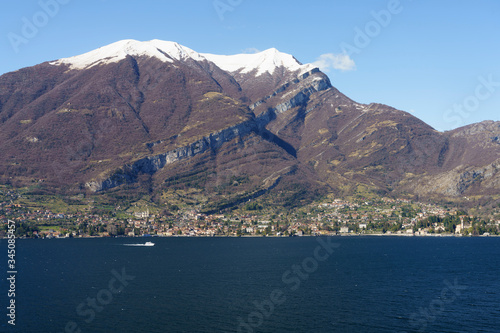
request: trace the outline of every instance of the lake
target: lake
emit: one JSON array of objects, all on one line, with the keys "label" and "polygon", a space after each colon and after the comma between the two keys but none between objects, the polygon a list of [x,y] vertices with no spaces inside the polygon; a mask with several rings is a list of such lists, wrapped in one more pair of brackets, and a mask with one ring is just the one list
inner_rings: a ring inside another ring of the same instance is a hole
[{"label": "lake", "polygon": [[[365,237],[224,238],[122,238],[17,240],[16,326],[7,325],[6,268],[2,274],[2,313],[1,331],[10,332],[308,332],[499,332],[500,304],[500,238],[416,237]],[[153,240],[155,247],[124,246]],[[7,253],[7,240],[1,240],[2,252]]]}]

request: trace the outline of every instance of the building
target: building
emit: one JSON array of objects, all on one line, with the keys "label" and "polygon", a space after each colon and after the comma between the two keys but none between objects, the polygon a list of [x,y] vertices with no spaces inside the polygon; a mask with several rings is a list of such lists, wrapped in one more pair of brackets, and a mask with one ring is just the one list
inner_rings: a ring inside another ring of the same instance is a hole
[{"label": "building", "polygon": [[117,226],[113,224],[108,224],[107,227],[107,231],[110,236],[115,235],[117,235]]},{"label": "building", "polygon": [[150,214],[149,213],[149,209],[145,210],[147,211],[139,212],[135,212],[134,215],[136,218],[148,218]]}]

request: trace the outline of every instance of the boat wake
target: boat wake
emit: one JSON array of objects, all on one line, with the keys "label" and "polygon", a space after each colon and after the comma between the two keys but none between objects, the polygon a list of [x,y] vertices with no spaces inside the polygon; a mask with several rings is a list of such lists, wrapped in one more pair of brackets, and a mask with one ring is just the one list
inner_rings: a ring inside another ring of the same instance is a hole
[{"label": "boat wake", "polygon": [[147,242],[145,243],[129,244],[122,244],[125,246],[154,246],[155,244],[151,242]]}]

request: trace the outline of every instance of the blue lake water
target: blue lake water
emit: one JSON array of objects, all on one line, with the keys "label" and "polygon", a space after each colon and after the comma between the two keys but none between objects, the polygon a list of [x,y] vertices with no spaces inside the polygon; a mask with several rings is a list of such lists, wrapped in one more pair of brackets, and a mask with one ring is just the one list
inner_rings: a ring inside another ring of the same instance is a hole
[{"label": "blue lake water", "polygon": [[[7,300],[6,265],[2,264],[1,299],[3,312],[0,327],[1,332],[216,332],[500,332],[500,238],[335,237],[299,237],[295,238],[148,238],[17,240],[16,327],[7,326]],[[148,241],[156,242],[154,247],[128,246],[123,245]],[[6,262],[6,240],[0,243]]]}]

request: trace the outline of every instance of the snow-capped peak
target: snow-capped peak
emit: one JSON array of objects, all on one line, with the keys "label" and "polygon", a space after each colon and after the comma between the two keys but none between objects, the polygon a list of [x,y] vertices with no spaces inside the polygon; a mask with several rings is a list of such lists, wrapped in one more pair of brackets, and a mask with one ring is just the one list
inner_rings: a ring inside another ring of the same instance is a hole
[{"label": "snow-capped peak", "polygon": [[97,65],[117,62],[126,58],[127,55],[134,56],[142,56],[155,57],[166,62],[172,62],[175,60],[182,60],[187,58],[191,58],[197,60],[204,60],[204,58],[194,51],[177,43],[168,41],[154,40],[146,42],[142,42],[130,39],[128,40],[122,40],[97,49],[78,56],[60,59],[50,63],[54,65],[67,64],[72,69],[86,69]]},{"label": "snow-capped peak", "polygon": [[282,66],[291,71],[298,71],[305,72],[315,68],[311,64],[303,65],[292,56],[288,54],[282,53],[273,48],[257,53],[251,54],[219,55],[198,53],[175,42],[156,40],[142,42],[130,39],[116,42],[81,55],[57,60],[49,64],[56,65],[67,64],[72,69],[86,69],[98,65],[116,62],[125,59],[127,55],[134,56],[141,56],[154,57],[166,62],[181,61],[191,59],[198,61],[208,60],[214,63],[223,70],[231,72],[246,73],[257,71],[256,77],[267,72],[272,74],[275,69]]},{"label": "snow-capped peak", "polygon": [[301,70],[301,72],[310,70],[315,67],[309,64],[303,65],[292,56],[281,52],[274,48],[269,49],[258,53],[250,54],[223,55],[203,54],[204,57],[217,65],[221,69],[231,72],[248,73],[257,70],[256,77],[267,72],[272,74],[276,68],[283,66],[284,67],[291,71]]}]

